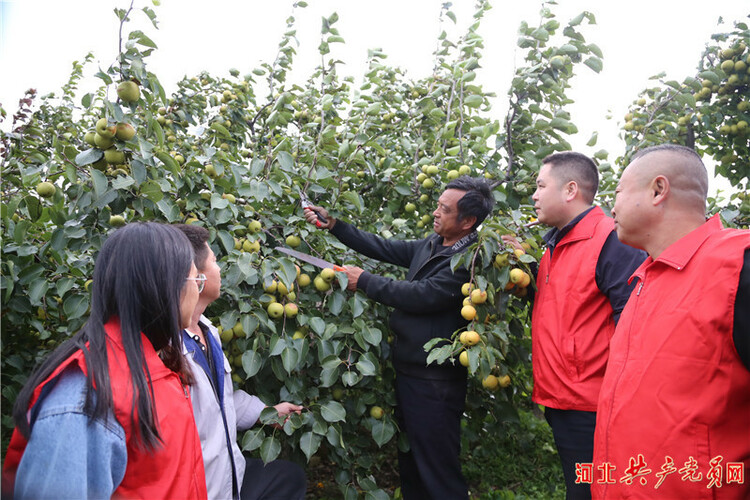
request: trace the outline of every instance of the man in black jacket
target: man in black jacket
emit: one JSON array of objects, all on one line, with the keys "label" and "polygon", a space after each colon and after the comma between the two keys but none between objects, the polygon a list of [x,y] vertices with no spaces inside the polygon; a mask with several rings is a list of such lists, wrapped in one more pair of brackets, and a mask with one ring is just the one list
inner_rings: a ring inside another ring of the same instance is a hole
[{"label": "man in black jacket", "polygon": [[[463,176],[449,183],[439,198],[437,208],[433,213],[435,234],[421,240],[397,241],[384,239],[332,218],[324,208],[305,209],[306,220],[328,230],[344,244],[367,257],[408,268],[405,280],[396,280],[370,273],[358,267],[345,266],[349,290],[360,290],[372,299],[395,309],[390,318],[390,326],[394,334],[393,361],[396,372],[396,415],[401,430],[406,433],[411,449],[406,453],[399,453],[399,469],[404,499],[467,499],[468,493],[460,462],[460,421],[464,410],[466,391],[466,369],[458,364],[427,365],[424,344],[434,338],[447,338],[468,323],[459,315],[463,298],[460,287],[471,278],[467,269],[460,268],[453,272],[450,267],[451,256],[463,251],[477,239],[476,227],[488,216],[494,203],[488,184],[482,179]],[[316,212],[328,221],[322,224]]]}]

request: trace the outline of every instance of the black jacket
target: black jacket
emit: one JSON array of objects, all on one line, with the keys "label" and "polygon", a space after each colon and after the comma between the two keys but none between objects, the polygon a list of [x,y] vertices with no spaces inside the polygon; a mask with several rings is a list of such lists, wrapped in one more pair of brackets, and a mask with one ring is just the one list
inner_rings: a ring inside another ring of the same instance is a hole
[{"label": "black jacket", "polygon": [[460,287],[471,278],[467,269],[460,268],[453,272],[450,267],[451,257],[467,248],[478,236],[473,232],[451,247],[442,246],[443,237],[435,234],[421,240],[387,240],[361,230],[341,221],[337,221],[331,233],[350,248],[370,258],[408,268],[406,279],[397,280],[373,274],[366,271],[359,277],[357,288],[373,300],[394,308],[390,318],[390,327],[394,334],[393,360],[396,371],[412,376],[430,379],[452,379],[466,376],[466,369],[457,363],[453,365],[449,362],[439,365],[433,363],[428,366],[426,361],[428,353],[424,349],[424,344],[434,338],[450,338],[455,331],[466,326],[468,322],[460,314],[463,298]]}]

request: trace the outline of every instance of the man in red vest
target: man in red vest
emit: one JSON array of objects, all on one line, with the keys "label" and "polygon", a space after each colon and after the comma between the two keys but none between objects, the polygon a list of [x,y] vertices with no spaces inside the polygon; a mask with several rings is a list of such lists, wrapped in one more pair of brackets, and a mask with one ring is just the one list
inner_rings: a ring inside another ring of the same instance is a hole
[{"label": "man in red vest", "polygon": [[750,255],[750,230],[724,229],[718,215],[706,220],[705,215],[708,183],[706,169],[697,153],[683,146],[663,145],[641,150],[623,173],[617,189],[613,214],[620,241],[647,251],[649,256],[631,278],[638,283],[621,316],[610,346],[610,356],[599,397],[591,494],[596,498],[750,498],[750,481],[745,477],[750,463]]},{"label": "man in red vest", "polygon": [[[576,475],[577,463],[590,463],[593,457],[593,444],[597,400],[607,360],[609,341],[615,330],[615,324],[632,290],[627,279],[646,257],[646,253],[620,243],[614,230],[614,222],[601,208],[592,206],[599,182],[598,169],[590,158],[574,151],[551,154],[544,161],[536,181],[537,188],[532,197],[540,222],[553,228],[544,236],[547,247],[540,263],[532,317],[532,357],[534,385],[532,396],[533,401],[545,407],[545,416],[552,429],[565,477],[567,499],[590,499],[590,485]],[[505,237],[505,241],[518,246],[514,239]]]}]

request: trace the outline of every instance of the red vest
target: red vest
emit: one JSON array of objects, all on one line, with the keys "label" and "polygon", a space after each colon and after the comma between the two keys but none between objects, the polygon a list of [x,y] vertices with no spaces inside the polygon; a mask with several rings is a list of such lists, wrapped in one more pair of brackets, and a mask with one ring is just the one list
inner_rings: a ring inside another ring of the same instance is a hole
[{"label": "red vest", "polygon": [[[716,216],[669,247],[655,260],[648,258],[634,273],[640,280],[622,314],[610,347],[610,358],[600,394],[595,435],[592,494],[599,499],[622,498],[721,498],[750,499],[750,478],[744,477],[750,470],[750,372],[742,363],[734,347],[733,332],[735,300],[745,249],[750,248],[750,232],[723,228]],[[742,469],[744,484],[736,484],[740,478],[738,469]],[[604,467],[611,469],[608,477],[603,476]]]},{"label": "red vest", "polygon": [[[111,321],[104,326],[108,337],[107,350],[115,418],[124,429],[127,443],[127,465],[124,478],[112,496],[118,498],[168,499],[207,498],[206,485],[200,441],[196,430],[188,388],[183,386],[178,375],[167,368],[160,359],[146,336],[142,334],[144,357],[152,379],[152,388],[158,426],[162,441],[155,451],[149,452],[143,449],[135,434],[137,427],[131,420],[132,404],[132,383],[123,345],[119,323]],[[15,428],[13,432],[3,468],[3,492],[12,491],[16,472],[27,443],[26,439]],[[85,374],[87,373],[83,351],[78,351],[57,368],[46,380],[36,387],[30,403],[30,408],[36,402],[44,385],[58,375],[69,365],[78,365]]]},{"label": "red vest", "polygon": [[607,297],[598,289],[595,278],[596,266],[602,247],[614,228],[614,223],[599,207],[595,207],[567,233],[555,247],[551,257],[548,248],[543,255],[536,282],[538,288],[532,314],[532,358],[534,383],[532,397],[534,402],[552,408],[567,410],[596,411],[596,404],[607,360],[609,340],[614,332],[613,310]]}]

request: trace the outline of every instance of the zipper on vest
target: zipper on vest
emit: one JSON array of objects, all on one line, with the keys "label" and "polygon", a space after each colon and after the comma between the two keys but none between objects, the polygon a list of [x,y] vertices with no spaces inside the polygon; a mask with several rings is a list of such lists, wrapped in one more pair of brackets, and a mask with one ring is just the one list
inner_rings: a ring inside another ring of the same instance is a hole
[{"label": "zipper on vest", "polygon": [[189,395],[186,387],[181,381],[180,384],[183,389],[184,394],[186,399],[189,399]]},{"label": "zipper on vest", "polygon": [[639,284],[638,289],[636,293],[637,296],[639,296],[642,288],[643,288],[643,284],[644,286],[643,280],[639,280]]},{"label": "zipper on vest", "polygon": [[545,283],[549,283],[549,271],[546,275]]}]

